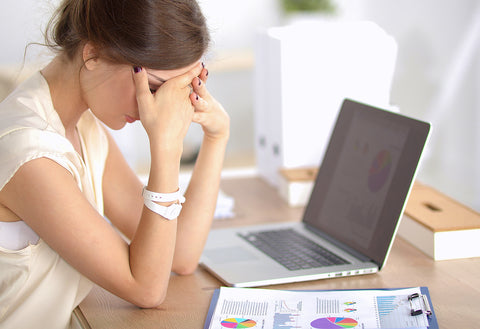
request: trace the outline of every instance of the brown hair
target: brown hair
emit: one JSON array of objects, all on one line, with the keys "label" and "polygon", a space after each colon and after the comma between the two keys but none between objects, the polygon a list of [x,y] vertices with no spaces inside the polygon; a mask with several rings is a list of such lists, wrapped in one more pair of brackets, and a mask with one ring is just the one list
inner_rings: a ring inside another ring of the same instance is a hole
[{"label": "brown hair", "polygon": [[209,35],[205,20],[198,3],[194,0],[63,0],[61,4],[47,26],[46,37],[46,44],[53,49],[64,53],[72,60],[84,44],[89,41],[98,47],[99,55],[118,63],[128,64],[162,70],[177,69],[190,65],[201,57],[208,48]]}]

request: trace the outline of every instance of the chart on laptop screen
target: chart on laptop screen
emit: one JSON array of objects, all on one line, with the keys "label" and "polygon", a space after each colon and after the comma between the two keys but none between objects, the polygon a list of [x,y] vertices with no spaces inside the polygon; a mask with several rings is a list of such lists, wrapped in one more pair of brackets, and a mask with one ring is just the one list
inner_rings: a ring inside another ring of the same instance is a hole
[{"label": "chart on laptop screen", "polygon": [[376,154],[370,167],[368,173],[368,185],[369,191],[373,193],[377,192],[382,189],[385,184],[390,176],[389,175],[391,171],[392,165],[392,156],[390,150],[382,149]]},{"label": "chart on laptop screen", "polygon": [[353,241],[363,248],[368,248],[370,243],[394,173],[402,151],[408,136],[408,128],[387,121],[383,122],[375,122],[356,113],[353,118],[340,154],[338,164],[334,172],[330,186],[320,213],[322,221],[327,229],[340,226],[344,228],[342,232],[345,239]]}]

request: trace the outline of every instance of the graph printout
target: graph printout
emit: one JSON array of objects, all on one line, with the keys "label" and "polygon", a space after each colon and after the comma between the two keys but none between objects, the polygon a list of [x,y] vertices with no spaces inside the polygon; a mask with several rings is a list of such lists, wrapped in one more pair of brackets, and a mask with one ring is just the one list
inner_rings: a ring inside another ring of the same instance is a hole
[{"label": "graph printout", "polygon": [[295,328],[318,329],[359,329],[388,328],[392,329],[411,328],[428,328],[428,320],[425,314],[412,316],[408,295],[416,293],[421,294],[420,288],[414,288],[390,290],[291,291],[249,288],[234,288],[222,287],[210,323],[210,329],[240,328],[269,329],[291,329]]}]

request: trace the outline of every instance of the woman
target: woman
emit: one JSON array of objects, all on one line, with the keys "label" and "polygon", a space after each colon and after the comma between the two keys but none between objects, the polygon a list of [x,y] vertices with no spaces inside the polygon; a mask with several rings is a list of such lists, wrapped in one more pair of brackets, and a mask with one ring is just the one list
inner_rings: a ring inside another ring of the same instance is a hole
[{"label": "woman", "polygon": [[[200,60],[208,45],[209,39],[204,18],[195,0],[64,0],[48,28],[48,44],[56,49],[57,55],[47,66],[17,88],[0,106],[0,328],[29,328],[39,324],[46,328],[67,328],[72,311],[88,293],[93,283],[140,307],[155,308],[164,300],[171,271],[181,274],[190,274],[195,270],[205,242],[214,212],[224,154],[229,134],[229,117],[221,106],[206,90],[208,71]],[[121,154],[119,148],[100,122],[114,130],[136,120],[141,120],[150,141],[151,165],[148,185],[144,188]],[[185,197],[178,194],[178,180],[182,143],[191,122],[200,123],[204,132],[203,141]]]}]

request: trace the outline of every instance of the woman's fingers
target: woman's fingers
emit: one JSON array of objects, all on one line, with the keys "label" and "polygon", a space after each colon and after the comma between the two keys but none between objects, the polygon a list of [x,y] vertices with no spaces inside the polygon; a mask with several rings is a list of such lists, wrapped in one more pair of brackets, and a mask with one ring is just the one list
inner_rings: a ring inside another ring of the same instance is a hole
[{"label": "woman's fingers", "polygon": [[170,132],[176,131],[180,133],[172,135],[182,135],[184,130],[193,121],[201,124],[206,132],[215,131],[217,113],[218,111],[215,100],[211,96],[207,90],[205,82],[208,77],[208,70],[204,68],[203,64],[199,62],[190,70],[181,75],[172,78],[167,81],[152,95],[149,85],[147,71],[143,68],[133,67],[133,77],[136,89],[136,96],[141,120],[148,134],[161,135]]},{"label": "woman's fingers", "polygon": [[204,81],[202,81],[199,77],[195,77],[192,81],[192,84],[193,92],[198,95],[202,98],[207,98],[208,94],[208,92]]},{"label": "woman's fingers", "polygon": [[140,108],[149,104],[152,96],[150,90],[148,82],[148,78],[146,70],[142,68],[137,66],[132,68],[134,82],[136,90],[136,97],[138,105]]},{"label": "woman's fingers", "polygon": [[195,92],[194,92],[190,94],[190,99],[195,110],[195,112],[203,112],[207,110],[208,108],[208,103],[205,99],[201,97],[201,95]]},{"label": "woman's fingers", "polygon": [[187,72],[183,74],[171,79],[166,82],[175,84],[175,86],[179,88],[183,88],[188,86],[192,83],[193,79],[197,77],[202,73],[203,67],[201,63],[199,62],[194,68]]},{"label": "woman's fingers", "polygon": [[208,69],[206,69],[204,64],[202,62],[203,69],[200,74],[199,77],[203,82],[207,82],[208,77],[209,73]]}]

